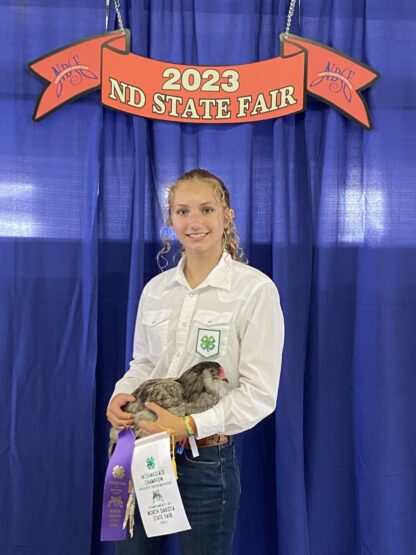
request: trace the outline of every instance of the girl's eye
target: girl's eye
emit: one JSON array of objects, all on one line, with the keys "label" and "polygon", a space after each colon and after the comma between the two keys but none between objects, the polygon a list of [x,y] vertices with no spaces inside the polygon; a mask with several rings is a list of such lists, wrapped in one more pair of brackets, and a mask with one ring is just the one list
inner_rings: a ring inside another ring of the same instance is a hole
[{"label": "girl's eye", "polygon": [[178,209],[176,212],[176,214],[181,215],[183,215],[187,213],[187,210],[183,209]]},{"label": "girl's eye", "polygon": [[203,209],[203,212],[206,213],[212,213],[214,210],[215,209],[211,207],[207,207]]}]

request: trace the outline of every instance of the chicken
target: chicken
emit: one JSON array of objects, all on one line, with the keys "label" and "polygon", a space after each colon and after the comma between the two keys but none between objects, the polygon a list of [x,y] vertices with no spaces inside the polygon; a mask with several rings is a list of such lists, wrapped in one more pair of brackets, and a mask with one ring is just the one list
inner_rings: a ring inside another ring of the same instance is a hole
[{"label": "chicken", "polygon": [[[154,402],[178,416],[183,416],[204,411],[215,405],[231,389],[222,367],[218,363],[205,361],[197,364],[187,370],[177,379],[168,378],[147,380],[136,389],[132,394],[136,399],[125,406],[123,410],[134,414],[134,430],[137,438],[142,434],[137,423],[141,420],[155,421],[157,418],[155,413],[145,407],[144,402]],[[123,527],[128,525],[130,536],[133,537],[135,501],[135,495],[132,481],[130,480],[129,496],[126,509]],[[110,433],[109,458],[118,436],[119,431],[112,427]]]},{"label": "chicken", "polygon": [[[141,420],[156,421],[156,414],[145,407],[144,403],[151,401],[178,416],[182,416],[205,411],[213,406],[225,395],[230,391],[230,387],[222,367],[216,362],[205,361],[197,364],[187,370],[177,379],[168,378],[147,380],[136,389],[132,394],[136,399],[125,406],[123,410],[135,415],[135,431],[136,437],[140,437],[140,429],[137,424]],[[111,454],[113,446],[116,442],[119,431],[111,427],[109,453]]]}]

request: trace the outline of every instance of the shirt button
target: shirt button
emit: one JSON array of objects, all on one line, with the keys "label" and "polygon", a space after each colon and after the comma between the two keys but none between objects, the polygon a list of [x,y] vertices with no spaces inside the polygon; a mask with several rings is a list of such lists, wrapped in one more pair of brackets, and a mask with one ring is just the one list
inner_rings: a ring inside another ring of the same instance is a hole
[{"label": "shirt button", "polygon": [[187,323],[186,322],[182,322],[181,325],[182,327],[186,327],[187,325]]}]

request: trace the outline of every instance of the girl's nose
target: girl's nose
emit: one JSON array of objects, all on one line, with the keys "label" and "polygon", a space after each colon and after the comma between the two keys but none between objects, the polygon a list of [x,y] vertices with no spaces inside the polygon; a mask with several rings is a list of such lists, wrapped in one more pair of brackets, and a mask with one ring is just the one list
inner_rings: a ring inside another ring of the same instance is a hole
[{"label": "girl's nose", "polygon": [[198,213],[192,213],[191,211],[189,219],[190,226],[200,226],[201,222],[201,215]]}]

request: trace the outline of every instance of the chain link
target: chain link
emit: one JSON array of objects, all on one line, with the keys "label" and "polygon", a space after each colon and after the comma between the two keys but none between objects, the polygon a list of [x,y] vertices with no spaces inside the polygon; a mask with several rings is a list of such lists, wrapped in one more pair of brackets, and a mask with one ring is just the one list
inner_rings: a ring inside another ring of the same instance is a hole
[{"label": "chain link", "polygon": [[117,16],[119,30],[123,32],[124,32],[123,20],[122,19],[120,8],[120,1],[118,0],[114,0],[114,4]]},{"label": "chain link", "polygon": [[291,21],[294,14],[296,4],[296,0],[290,0],[289,10],[288,11],[287,22],[285,31],[284,35],[284,39],[287,40],[289,35],[291,25]]}]

